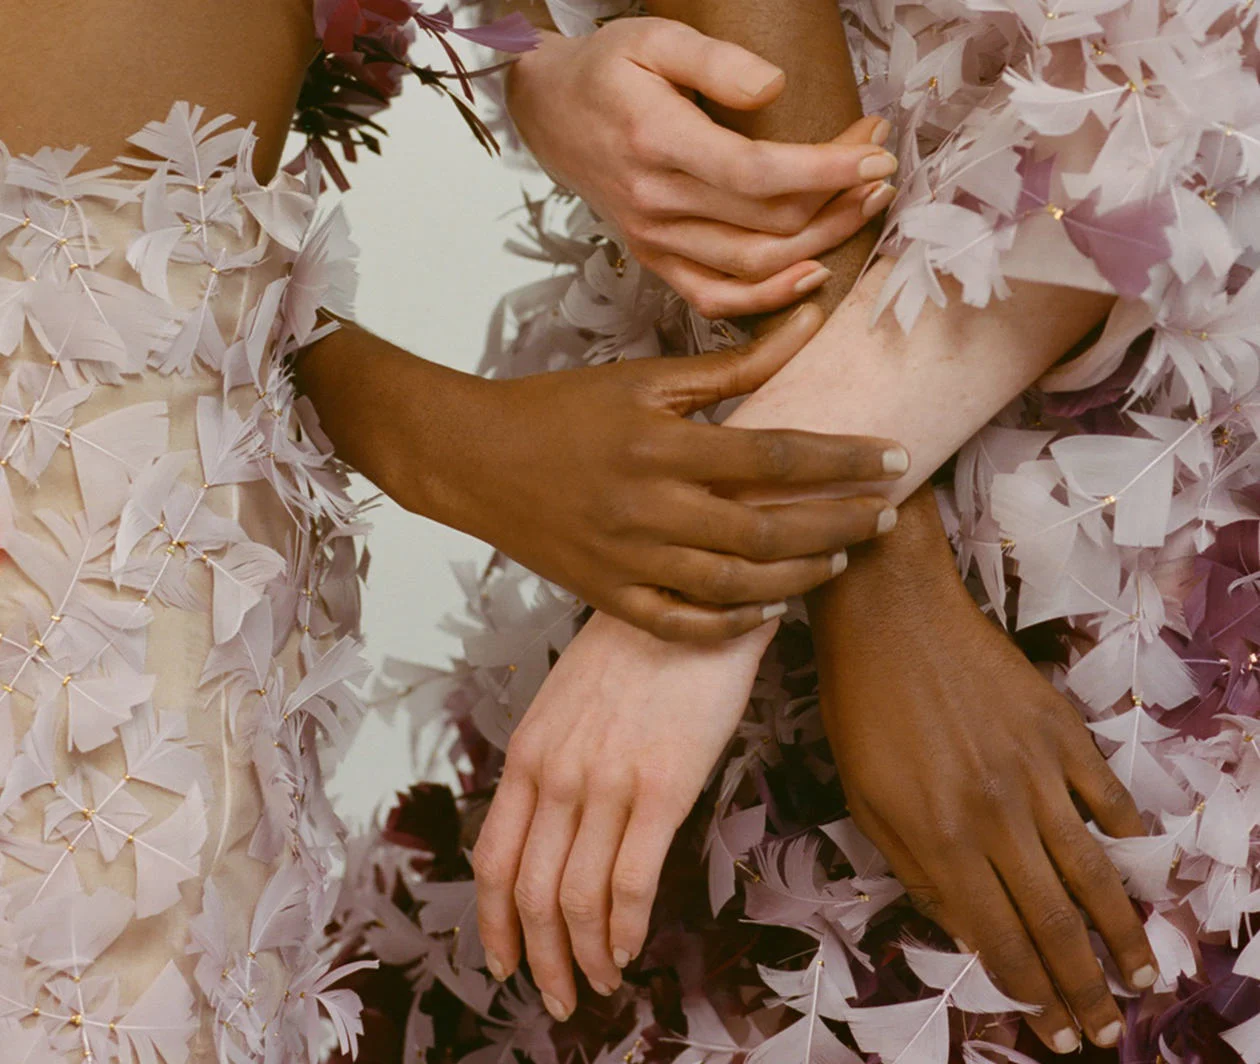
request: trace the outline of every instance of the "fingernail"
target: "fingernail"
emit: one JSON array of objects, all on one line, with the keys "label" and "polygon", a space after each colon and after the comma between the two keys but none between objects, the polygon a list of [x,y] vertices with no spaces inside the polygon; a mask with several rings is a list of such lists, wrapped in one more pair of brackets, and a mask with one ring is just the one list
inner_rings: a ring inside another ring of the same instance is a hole
[{"label": "fingernail", "polygon": [[614,988],[600,982],[592,981],[591,986],[594,991],[601,996],[605,997],[609,997],[614,993]]},{"label": "fingernail", "polygon": [[832,271],[821,265],[797,281],[793,287],[793,291],[799,295],[812,291],[824,283],[832,276]]},{"label": "fingernail", "polygon": [[741,90],[750,97],[759,97],[774,85],[784,80],[786,75],[782,70],[776,70],[768,77],[763,66],[758,68],[746,71],[738,77],[738,83]]},{"label": "fingernail", "polygon": [[847,552],[842,551],[832,556],[830,564],[831,568],[830,570],[833,577],[840,575],[847,568],[848,562]]},{"label": "fingernail", "polygon": [[973,952],[962,938],[954,938],[953,940],[956,947],[960,953],[969,954],[973,953]]},{"label": "fingernail", "polygon": [[870,135],[870,143],[881,147],[888,139],[891,133],[892,128],[891,124],[887,119],[881,118],[872,131]]},{"label": "fingernail", "polygon": [[546,1010],[558,1021],[563,1023],[571,1016],[572,1010],[563,1005],[559,1000],[548,994],[543,994],[542,998]]},{"label": "fingernail", "polygon": [[858,167],[858,177],[865,181],[874,180],[888,177],[895,173],[898,167],[897,157],[886,151],[881,151],[870,155],[861,160]]},{"label": "fingernail", "polygon": [[1098,1045],[1102,1047],[1111,1047],[1117,1043],[1123,1031],[1123,1023],[1119,1020],[1115,1020],[1105,1026],[1098,1032],[1095,1040]]},{"label": "fingernail", "polygon": [[[787,602],[782,602],[765,606],[762,611],[763,621],[770,621],[783,616],[788,612]],[[630,958],[628,954],[621,950],[614,950],[614,960],[618,967],[623,967],[629,963]],[[617,960],[619,956],[624,957],[624,961]]]},{"label": "fingernail", "polygon": [[1067,1054],[1079,1050],[1081,1042],[1078,1034],[1073,1028],[1064,1028],[1056,1033],[1051,1040],[1052,1047],[1057,1054]]},{"label": "fingernail", "polygon": [[486,964],[493,978],[499,982],[505,982],[508,977],[508,973],[506,968],[496,955],[489,951],[486,951]]},{"label": "fingernail", "polygon": [[1145,965],[1134,972],[1130,978],[1130,982],[1132,986],[1138,989],[1146,989],[1153,985],[1157,981],[1159,973],[1156,968],[1150,965]]},{"label": "fingernail", "polygon": [[861,215],[866,218],[871,218],[886,208],[894,200],[896,191],[893,185],[884,182],[869,193],[861,203]]},{"label": "fingernail", "polygon": [[883,466],[885,474],[898,475],[906,473],[909,468],[909,455],[903,448],[890,448],[883,453]]},{"label": "fingernail", "polygon": [[[626,950],[616,947],[613,951],[613,960],[617,967],[623,969],[631,962],[631,956]],[[781,612],[772,616],[778,616],[786,612],[786,603],[783,603]],[[778,607],[766,607],[766,612]],[[768,617],[765,619],[772,619]]]},{"label": "fingernail", "polygon": [[898,520],[898,511],[894,508],[888,508],[880,513],[877,522],[877,534],[886,534],[896,527]]}]

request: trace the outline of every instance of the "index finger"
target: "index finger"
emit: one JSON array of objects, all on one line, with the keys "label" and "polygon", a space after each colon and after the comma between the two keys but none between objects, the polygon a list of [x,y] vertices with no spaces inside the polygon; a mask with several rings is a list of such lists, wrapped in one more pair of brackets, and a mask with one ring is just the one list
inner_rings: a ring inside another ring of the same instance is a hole
[{"label": "index finger", "polygon": [[679,118],[662,133],[662,163],[684,172],[713,187],[761,201],[801,193],[831,193],[890,176],[897,171],[897,157],[876,144],[848,142],[842,139],[820,144],[800,144],[750,140],[713,122],[700,108],[690,104],[678,109]]},{"label": "index finger", "polygon": [[909,455],[897,441],[873,437],[825,434],[786,429],[748,429],[683,422],[677,463],[683,475],[705,483],[759,485],[787,485],[872,482],[897,479],[909,470]]}]

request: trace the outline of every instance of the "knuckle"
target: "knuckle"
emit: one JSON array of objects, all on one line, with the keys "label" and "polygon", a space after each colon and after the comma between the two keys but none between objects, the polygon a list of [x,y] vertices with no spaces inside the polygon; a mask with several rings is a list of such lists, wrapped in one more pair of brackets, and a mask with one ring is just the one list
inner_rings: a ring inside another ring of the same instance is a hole
[{"label": "knuckle", "polygon": [[764,475],[773,479],[783,479],[791,475],[796,465],[795,455],[790,445],[782,436],[768,434],[760,437],[760,460]]},{"label": "knuckle", "polygon": [[993,968],[1002,972],[1010,979],[1028,975],[1032,970],[1034,963],[1034,957],[1027,939],[1022,931],[1012,929],[996,933],[990,945],[989,954]]},{"label": "knuckle", "polygon": [[761,560],[771,560],[781,556],[784,544],[779,525],[769,514],[759,513],[754,515],[747,534],[745,548],[749,557]]},{"label": "knuckle", "polygon": [[603,916],[603,908],[596,894],[584,884],[574,884],[564,883],[561,888],[559,899],[560,908],[569,923],[574,924],[587,925],[599,922]]},{"label": "knuckle", "polygon": [[697,284],[693,286],[693,294],[686,299],[694,311],[702,317],[711,320],[719,319],[732,312],[730,303],[721,297],[715,286],[704,284]]},{"label": "knuckle", "polygon": [[713,602],[726,602],[737,596],[739,588],[739,576],[737,564],[733,560],[720,559],[713,562],[704,573],[700,582],[700,591],[705,598]]},{"label": "knuckle", "polygon": [[1107,809],[1116,812],[1127,812],[1134,804],[1131,794],[1119,778],[1108,772],[1100,793],[1100,800]]},{"label": "knuckle", "polygon": [[566,759],[545,767],[544,773],[540,784],[540,791],[552,800],[565,804],[571,804],[578,800],[584,790],[584,781],[582,772],[575,768],[571,760]]},{"label": "knuckle", "polygon": [[[624,185],[625,199],[632,209],[641,212],[650,212],[657,204],[658,192],[656,183],[647,173],[638,173],[628,176]],[[635,144],[636,136],[633,125],[627,135],[627,139]],[[644,134],[637,134],[637,138],[641,140]]]},{"label": "knuckle", "polygon": [[522,878],[514,887],[514,897],[517,908],[523,918],[532,923],[545,923],[554,920],[557,910],[557,899],[540,883]]},{"label": "knuckle", "polygon": [[680,642],[688,640],[696,635],[694,627],[676,607],[663,604],[649,622],[649,629],[652,635],[665,642]]},{"label": "knuckle", "polygon": [[1082,845],[1073,860],[1076,868],[1081,890],[1087,892],[1098,892],[1113,885],[1120,885],[1120,876],[1112,862],[1100,848]]},{"label": "knuckle", "polygon": [[645,907],[653,901],[653,890],[651,882],[640,871],[619,869],[614,872],[611,885],[614,899],[620,904],[636,907]]},{"label": "knuckle", "polygon": [[1067,996],[1077,1014],[1096,1015],[1110,1013],[1114,1007],[1113,999],[1109,990],[1101,977],[1089,978],[1086,982],[1067,992]]},{"label": "knuckle", "polygon": [[943,915],[943,903],[939,892],[929,887],[907,887],[907,897],[913,907],[922,915],[928,919],[939,924]]},{"label": "knuckle", "polygon": [[1038,906],[1038,914],[1035,919],[1038,930],[1048,939],[1061,942],[1075,936],[1078,931],[1082,930],[1082,922],[1078,913],[1070,907],[1058,904]]},{"label": "knuckle", "polygon": [[766,214],[774,232],[783,236],[795,236],[804,231],[812,220],[812,215],[804,203],[792,201],[773,206]]},{"label": "knuckle", "polygon": [[507,865],[491,848],[488,843],[480,840],[474,847],[471,859],[471,864],[475,881],[482,887],[492,890],[504,889],[508,884]]}]

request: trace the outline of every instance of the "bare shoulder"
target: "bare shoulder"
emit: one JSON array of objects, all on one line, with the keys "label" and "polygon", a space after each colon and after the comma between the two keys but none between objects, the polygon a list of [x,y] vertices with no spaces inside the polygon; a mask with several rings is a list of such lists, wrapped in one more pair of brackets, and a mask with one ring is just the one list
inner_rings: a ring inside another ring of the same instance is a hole
[{"label": "bare shoulder", "polygon": [[90,145],[94,163],[110,160],[125,143],[126,137],[153,118],[164,117],[172,102],[181,99],[204,105],[211,113],[230,113],[259,125],[259,170],[273,168],[279,156],[306,68],[316,51],[311,0],[92,0],[6,0],[0,8],[0,139],[15,153],[46,146]]}]

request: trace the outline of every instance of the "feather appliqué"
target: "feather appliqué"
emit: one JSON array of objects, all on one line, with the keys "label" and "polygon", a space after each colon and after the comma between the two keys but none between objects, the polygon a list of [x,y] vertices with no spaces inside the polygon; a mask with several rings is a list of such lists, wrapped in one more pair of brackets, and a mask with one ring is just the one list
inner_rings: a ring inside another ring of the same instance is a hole
[{"label": "feather appliqu\u00e9", "polygon": [[[0,148],[0,239],[11,265],[0,285],[0,842],[6,874],[0,881],[0,1024],[22,1023],[6,1041],[6,1059],[181,1064],[198,1031],[235,1064],[314,1059],[326,1023],[348,1053],[362,1034],[357,994],[338,985],[362,966],[328,964],[318,938],[330,915],[342,826],[323,798],[314,732],[342,743],[365,711],[354,689],[364,673],[357,646],[357,510],[310,412],[295,401],[286,357],[315,332],[315,313],[326,301],[348,313],[354,281],[353,248],[339,215],[318,213],[318,173],[261,184],[251,174],[252,130],[184,103],[131,138],[134,155],[97,171],[79,172],[80,152],[45,151],[15,160]],[[152,974],[146,986],[118,980],[118,954],[138,950]],[[249,854],[251,831],[266,838],[270,867]],[[265,808],[251,824],[250,801],[261,784]],[[130,933],[139,920],[147,930],[138,948]]]}]

